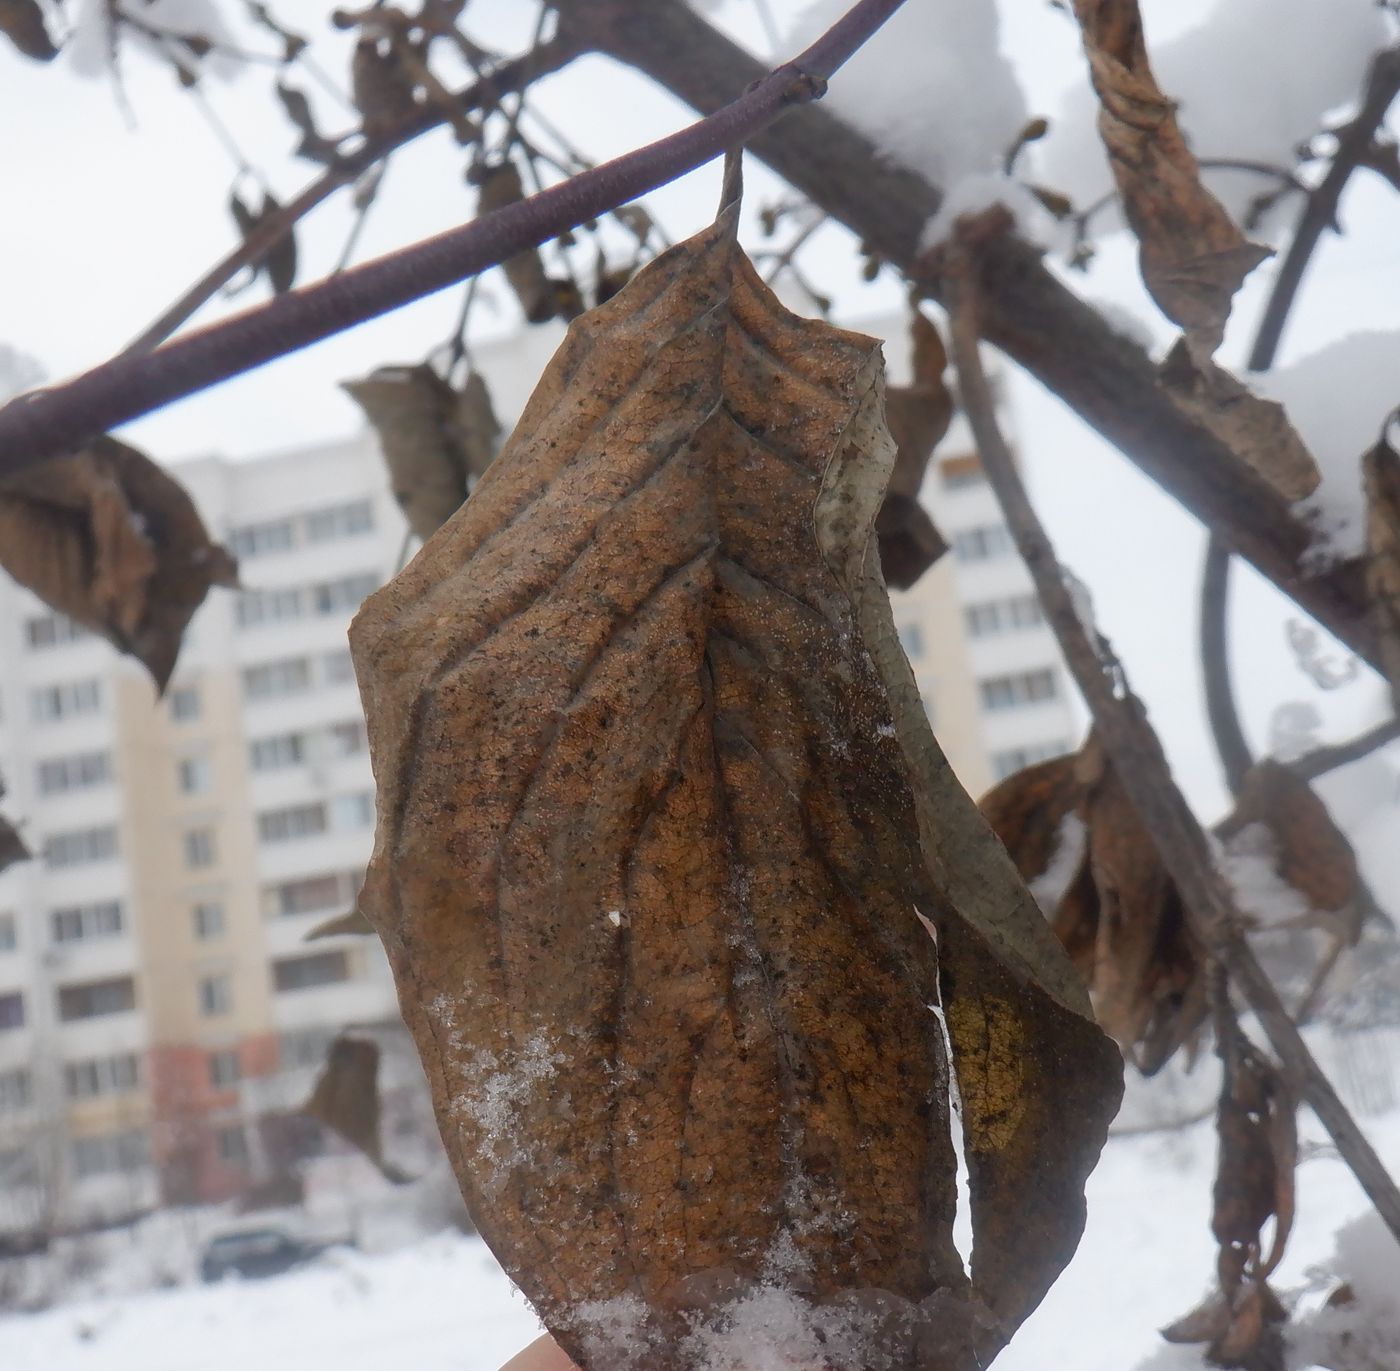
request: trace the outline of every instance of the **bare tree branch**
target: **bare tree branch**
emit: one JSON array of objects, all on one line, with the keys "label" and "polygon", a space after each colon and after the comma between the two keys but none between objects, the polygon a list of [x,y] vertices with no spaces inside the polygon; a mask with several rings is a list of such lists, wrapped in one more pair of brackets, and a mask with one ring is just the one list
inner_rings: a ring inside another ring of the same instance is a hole
[{"label": "bare tree branch", "polygon": [[1316,749],[1290,764],[1290,770],[1302,779],[1311,781],[1331,771],[1352,764],[1400,737],[1400,718],[1391,718],[1346,742]]},{"label": "bare tree branch", "polygon": [[60,386],[22,395],[0,409],[0,476],[10,477],[47,459],[75,450],[95,436],[157,408],[449,286],[656,188],[740,144],[791,106],[821,97],[828,77],[904,2],[900,0],[861,0],[799,57],[772,72],[723,108],[679,132],[456,229],[297,290],[144,355],[120,357]]},{"label": "bare tree branch", "polygon": [[1209,540],[1202,577],[1199,632],[1201,663],[1208,720],[1230,793],[1237,796],[1246,774],[1253,765],[1253,758],[1243,733],[1233,693],[1229,659],[1227,625],[1231,550],[1214,534]]},{"label": "bare tree branch", "polygon": [[1400,46],[1378,53],[1372,63],[1358,114],[1337,133],[1338,146],[1327,174],[1305,204],[1264,313],[1248,363],[1250,370],[1263,371],[1272,366],[1293,301],[1323,231],[1337,228],[1337,214],[1343,192],[1354,170],[1368,163],[1377,132],[1400,91]]},{"label": "bare tree branch", "polygon": [[[1101,637],[1081,620],[1050,542],[1035,513],[996,419],[995,406],[978,353],[978,284],[967,241],[961,239],[949,249],[944,280],[952,316],[951,348],[963,404],[985,469],[1069,667],[1093,716],[1095,728],[1117,775],[1182,896],[1193,930],[1241,990],[1302,1097],[1312,1106],[1388,1228],[1400,1240],[1400,1191],[1320,1068],[1243,935],[1244,920],[1212,858],[1210,843],[1175,783],[1157,737]],[[984,232],[997,226],[991,219],[982,222]],[[1010,226],[1003,213],[1000,227]]]}]

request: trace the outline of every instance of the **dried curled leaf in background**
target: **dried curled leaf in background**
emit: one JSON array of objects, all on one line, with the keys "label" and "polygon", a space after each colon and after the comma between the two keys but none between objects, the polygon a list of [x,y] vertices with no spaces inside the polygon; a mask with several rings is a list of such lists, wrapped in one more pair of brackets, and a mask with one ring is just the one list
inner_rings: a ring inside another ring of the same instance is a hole
[{"label": "dried curled leaf in background", "polygon": [[1400,454],[1383,438],[1363,457],[1363,474],[1367,503],[1367,529],[1368,555],[1366,580],[1372,603],[1372,613],[1381,646],[1381,659],[1389,681],[1395,709],[1400,712]]},{"label": "dried curled leaf in background", "polygon": [[1204,360],[1219,346],[1235,292],[1247,274],[1270,255],[1269,250],[1246,240],[1220,203],[1202,185],[1197,164],[1176,121],[1174,103],[1159,89],[1150,67],[1137,0],[1074,0],[1094,87],[1100,100],[1099,128],[1128,221],[1140,242],[1141,273],[1151,295],[1166,315],[1182,327],[1194,354]]},{"label": "dried curled leaf in background", "polygon": [[0,29],[20,53],[35,60],[50,61],[59,53],[48,33],[42,10],[36,0],[0,0]]},{"label": "dried curled leaf in background", "polygon": [[[785,313],[736,249],[733,213],[648,266],[617,297],[573,326],[503,453],[459,517],[359,613],[351,630],[380,796],[380,829],[361,904],[383,937],[433,1090],[445,1142],[482,1233],[565,1347],[588,1371],[699,1371],[736,1328],[764,1356],[775,1308],[791,1321],[785,1351],[846,1371],[883,1364],[985,1365],[1068,1259],[1082,1224],[1082,1185],[1118,1101],[1117,1054],[1093,1025],[991,950],[1021,938],[1033,966],[1044,923],[1012,899],[986,942],[925,862],[903,712],[887,664],[897,653],[871,532],[894,453],[881,413],[877,344]],[[941,1000],[967,1107],[975,1250],[971,1292],[951,1236],[956,1200]],[[970,849],[965,885],[991,888]],[[990,861],[1007,860],[983,826]]]},{"label": "dried curled leaf in background", "polygon": [[365,36],[356,43],[351,69],[353,102],[362,115],[363,129],[368,138],[392,133],[406,124],[417,113],[416,86],[413,74],[398,46],[399,39]]},{"label": "dried curled leaf in background", "polygon": [[473,479],[480,476],[493,458],[500,431],[483,378],[473,372],[459,394],[428,365],[381,367],[363,379],[343,383],[344,389],[357,401],[375,430],[389,474],[390,485],[413,533],[425,541],[453,514],[466,498]]},{"label": "dried curled leaf in background", "polygon": [[[294,230],[289,226],[286,232],[258,258],[251,263],[254,271],[265,273],[275,294],[280,294],[292,288],[297,271],[297,250]],[[269,218],[280,213],[283,207],[265,189],[260,209],[255,211],[235,192],[230,195],[229,208],[245,242]]]},{"label": "dried curled leaf in background", "polygon": [[102,437],[75,455],[57,459],[0,482],[0,566],[50,605],[142,661],[162,691],[174,666],[184,629],[212,585],[235,586],[237,565],[224,548],[211,542],[193,502],[177,482],[142,453],[110,437]]},{"label": "dried curled leaf in background", "polygon": [[1321,480],[1316,464],[1280,403],[1261,398],[1208,358],[1198,363],[1183,340],[1178,342],[1162,363],[1159,373],[1163,384],[1181,408],[1205,425],[1288,501],[1299,501],[1313,492]]},{"label": "dried curled leaf in background", "polygon": [[886,395],[886,421],[898,452],[876,523],[882,570],[887,583],[903,590],[911,587],[948,548],[918,498],[930,457],[948,430],[954,411],[954,400],[943,379],[949,359],[937,328],[919,309],[911,309],[912,377],[910,386],[889,388]]},{"label": "dried curled leaf in background", "polygon": [[[1211,1365],[1252,1371],[1283,1371],[1283,1348],[1279,1328],[1287,1315],[1266,1281],[1282,1258],[1294,1217],[1297,1154],[1296,1103],[1280,1072],[1247,1041],[1227,1008],[1217,1025],[1223,1073],[1217,1121],[1220,1143],[1211,1227],[1219,1247],[1217,1270],[1219,1288],[1201,1306],[1162,1331],[1166,1340],[1177,1343],[1205,1343]],[[1271,1218],[1275,1223],[1268,1253],[1264,1253],[1262,1231]]]},{"label": "dried curled leaf in background", "polygon": [[412,1179],[384,1159],[381,1138],[381,1104],[378,1086],[378,1072],[381,1054],[379,1046],[371,1040],[341,1035],[331,1043],[325,1066],[302,1112],[329,1128],[365,1155],[387,1179],[400,1185]]}]

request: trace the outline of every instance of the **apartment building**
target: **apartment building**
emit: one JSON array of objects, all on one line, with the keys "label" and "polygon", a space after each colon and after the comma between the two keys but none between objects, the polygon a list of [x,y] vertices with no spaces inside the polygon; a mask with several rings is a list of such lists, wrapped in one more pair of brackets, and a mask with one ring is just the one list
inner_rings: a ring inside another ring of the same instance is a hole
[{"label": "apartment building", "polygon": [[[209,526],[241,559],[242,591],[214,591],[193,622],[167,695],[158,703],[145,672],[7,581],[0,584],[0,774],[7,788],[4,811],[19,823],[35,858],[0,874],[0,1228],[29,1228],[238,1192],[286,1168],[307,1144],[307,1124],[295,1114],[335,1033],[346,1026],[382,1024],[397,1017],[391,977],[376,940],[343,936],[307,941],[313,928],[352,907],[372,844],[374,801],[363,720],[344,634],[361,599],[393,574],[405,551],[405,529],[369,437],[239,463],[208,457],[178,467]],[[896,623],[934,725],[957,772],[974,795],[1000,776],[1075,742],[1065,676],[976,461],[954,437],[925,494],[953,551],[910,593],[895,596]],[[513,413],[539,360],[510,343],[494,351],[498,404]]]}]

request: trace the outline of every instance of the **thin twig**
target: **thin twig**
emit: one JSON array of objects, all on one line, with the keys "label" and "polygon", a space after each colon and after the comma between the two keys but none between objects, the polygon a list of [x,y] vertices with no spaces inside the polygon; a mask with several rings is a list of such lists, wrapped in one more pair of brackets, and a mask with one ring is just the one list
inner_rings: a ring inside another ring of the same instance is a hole
[{"label": "thin twig", "polygon": [[1302,780],[1311,781],[1331,771],[1352,764],[1400,737],[1400,718],[1392,717],[1352,739],[1343,743],[1321,747],[1289,763],[1289,769]]},{"label": "thin twig", "polygon": [[[1103,639],[1082,621],[1050,542],[1028,498],[1014,460],[997,423],[994,402],[978,353],[978,286],[971,245],[959,237],[945,257],[943,283],[952,319],[951,340],[961,399],[988,476],[1066,660],[1084,698],[1114,769],[1179,891],[1195,935],[1229,971],[1302,1097],[1311,1105],[1388,1228],[1400,1241],[1400,1191],[1313,1057],[1275,989],[1245,940],[1241,913],[1213,861],[1210,843],[1173,780],[1159,741]],[[1010,219],[1002,212],[999,225],[988,215],[982,227],[1006,229]]]},{"label": "thin twig", "polygon": [[79,447],[98,435],[160,407],[445,288],[681,176],[743,142],[790,107],[821,97],[829,76],[904,2],[900,0],[859,0],[848,13],[796,59],[779,67],[729,106],[679,132],[466,225],[280,297],[142,356],[122,356],[58,387],[20,396],[0,410],[0,473],[9,476]]},{"label": "thin twig", "polygon": [[1238,796],[1245,776],[1254,763],[1241,726],[1234,698],[1229,660],[1227,627],[1231,552],[1220,538],[1212,534],[1209,540],[1203,573],[1200,603],[1199,643],[1208,721],[1231,795]]},{"label": "thin twig", "polygon": [[1248,364],[1250,370],[1263,371],[1272,366],[1292,304],[1323,231],[1337,228],[1337,216],[1342,194],[1353,172],[1364,163],[1388,110],[1400,91],[1400,46],[1378,53],[1371,63],[1363,100],[1356,116],[1337,132],[1337,148],[1326,176],[1308,198],[1266,306]]},{"label": "thin twig", "polygon": [[[146,354],[167,339],[241,270],[261,259],[309,212],[402,146],[447,122],[445,112],[438,107],[428,106],[396,132],[365,140],[358,149],[340,158],[277,213],[260,222],[251,235],[205,273],[138,336],[120,355],[124,357]],[[573,39],[559,38],[502,66],[459,93],[455,99],[464,111],[486,108],[498,101],[502,94],[562,68],[579,56],[582,49]]]}]

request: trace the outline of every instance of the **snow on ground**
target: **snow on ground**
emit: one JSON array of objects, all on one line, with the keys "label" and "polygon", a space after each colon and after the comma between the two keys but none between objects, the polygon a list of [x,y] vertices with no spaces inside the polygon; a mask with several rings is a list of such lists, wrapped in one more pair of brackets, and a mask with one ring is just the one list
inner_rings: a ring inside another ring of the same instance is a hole
[{"label": "snow on ground", "polygon": [[[68,1304],[42,1313],[0,1318],[0,1366],[7,1371],[385,1371],[493,1371],[538,1332],[533,1315],[477,1239],[443,1234],[388,1255],[371,1256],[339,1248],[307,1268],[268,1281],[187,1286],[126,1297]],[[1088,1232],[1072,1265],[995,1366],[995,1371],[1042,1371],[1049,1366],[1079,1371],[1130,1371],[1163,1349],[1155,1330],[1195,1305],[1209,1282],[1215,1254],[1208,1227],[1215,1133],[1208,1122],[1176,1132],[1114,1139],[1090,1183]],[[1282,1290],[1307,1285],[1307,1269],[1328,1260],[1339,1228],[1369,1208],[1350,1172],[1321,1145],[1319,1128],[1309,1116],[1304,1120],[1305,1160],[1300,1174],[1298,1223],[1277,1283]],[[1393,1169],[1400,1168],[1400,1111],[1367,1121],[1367,1131]],[[1175,1371],[1200,1363],[1177,1351],[1155,1367]],[[1391,1240],[1373,1230],[1365,1238],[1371,1258]]]}]

